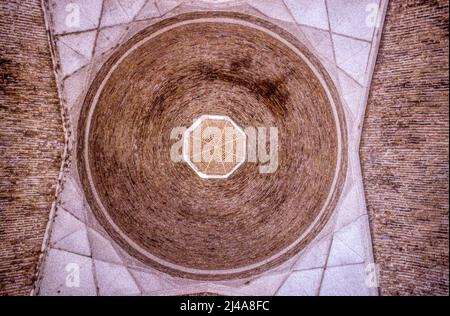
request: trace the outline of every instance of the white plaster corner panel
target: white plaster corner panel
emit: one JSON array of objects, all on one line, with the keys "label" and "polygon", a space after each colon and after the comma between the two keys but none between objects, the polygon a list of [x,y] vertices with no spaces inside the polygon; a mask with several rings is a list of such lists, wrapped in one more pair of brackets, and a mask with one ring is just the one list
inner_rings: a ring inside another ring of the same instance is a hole
[{"label": "white plaster corner panel", "polygon": [[120,40],[129,26],[125,25],[115,25],[117,26],[107,27],[99,31],[97,39],[95,51],[95,57],[103,54],[111,49],[116,48],[120,44]]},{"label": "white plaster corner panel", "polygon": [[366,264],[353,264],[351,265],[347,265],[327,268],[324,273],[323,280],[321,285],[320,294],[322,296],[371,296],[377,294],[368,282],[366,271]]},{"label": "white plaster corner panel", "polygon": [[248,284],[241,287],[239,290],[243,295],[260,296],[271,296],[275,295],[277,291],[290,274],[288,273],[280,273],[282,274],[266,275],[260,276],[260,277],[248,282]]},{"label": "white plaster corner panel", "polygon": [[103,9],[101,20],[100,24],[102,28],[104,27],[127,23],[133,20],[145,3],[145,1],[141,0],[130,1],[110,0],[104,0]]},{"label": "white plaster corner panel", "polygon": [[185,1],[179,0],[156,0],[155,3],[159,11],[160,15],[164,15],[170,11],[171,11],[176,8],[184,2]]},{"label": "white plaster corner panel", "polygon": [[98,27],[102,6],[102,0],[51,0],[47,2],[52,24],[51,28],[55,34],[59,34],[72,33],[95,29]]},{"label": "white plaster corner panel", "polygon": [[293,272],[285,281],[277,292],[276,296],[318,296],[323,270],[319,268],[320,269],[316,269],[301,271]]},{"label": "white plaster corner panel", "polygon": [[47,296],[63,295],[66,296],[92,296],[97,294],[93,273],[92,259],[88,257],[75,254],[68,252],[55,249],[50,249],[47,254],[44,264],[44,271],[38,291],[38,295]]},{"label": "white plaster corner panel", "polygon": [[272,18],[288,22],[294,22],[293,16],[285,4],[282,0],[248,0],[247,2],[253,7],[262,13]]},{"label": "white plaster corner panel", "polygon": [[333,40],[335,52],[337,66],[344,71],[361,85],[366,85],[366,73],[371,46],[371,44],[367,42],[339,35],[333,33]]},{"label": "white plaster corner panel", "polygon": [[325,0],[283,0],[291,11],[296,21],[300,25],[305,25],[321,29],[328,30],[329,26],[327,10]]},{"label": "white plaster corner panel", "polygon": [[53,225],[51,233],[50,242],[52,245],[73,233],[83,228],[85,225],[80,221],[73,215],[65,210],[61,207],[57,207],[55,214],[54,219]]},{"label": "white plaster corner panel", "polygon": [[90,241],[92,252],[92,257],[95,259],[100,260],[111,263],[119,264],[123,264],[122,260],[112,245],[111,241],[110,241],[105,237],[91,228],[88,228],[88,236]]},{"label": "white plaster corner panel", "polygon": [[53,244],[53,247],[56,249],[63,250],[69,252],[86,256],[91,256],[91,250],[87,236],[87,232],[86,227],[82,227],[82,228],[73,233],[72,233],[58,241]]},{"label": "white plaster corner panel", "polygon": [[342,0],[338,1],[332,0],[327,2],[330,21],[331,30],[335,33],[344,35],[368,41],[372,41],[373,34],[377,24],[377,18],[380,11],[380,5],[379,0]]},{"label": "white plaster corner panel", "polygon": [[154,273],[144,272],[140,270],[134,269],[128,269],[133,275],[137,282],[143,290],[143,294],[150,294],[154,292],[161,291],[171,290],[175,288],[174,284],[170,282],[167,278],[160,277],[158,274]]},{"label": "white plaster corner panel", "polygon": [[307,270],[325,267],[327,258],[330,250],[331,240],[331,236],[328,236],[309,246],[301,253],[294,266],[292,270]]},{"label": "white plaster corner panel", "polygon": [[300,29],[304,33],[311,44],[313,49],[316,51],[319,56],[328,60],[329,61],[334,62],[334,55],[332,42],[331,38],[331,34],[327,31],[322,30],[306,26],[301,26]]},{"label": "white plaster corner panel", "polygon": [[56,44],[58,50],[59,62],[61,66],[61,74],[64,78],[71,75],[84,66],[89,63],[90,59],[91,59],[96,36],[96,31],[90,31],[74,34],[63,35],[55,38]]},{"label": "white plaster corner panel", "polygon": [[[79,98],[83,97],[86,91],[90,67],[86,66],[80,69],[71,75],[64,79],[63,84],[63,94],[65,103],[70,113],[76,106],[77,102],[80,102]],[[76,122],[71,122],[73,126]]]},{"label": "white plaster corner panel", "polygon": [[160,14],[159,10],[154,1],[147,1],[145,5],[143,7],[137,14],[135,18],[135,20],[139,20],[157,17],[161,15]]},{"label": "white plaster corner panel", "polygon": [[66,176],[63,186],[62,190],[59,195],[59,204],[61,208],[68,212],[72,215],[78,220],[82,222],[86,221],[85,207],[84,196],[81,189],[73,178],[69,176]]},{"label": "white plaster corner panel", "polygon": [[134,277],[126,267],[122,265],[102,261],[94,259],[95,272],[97,283],[99,290],[99,295],[104,296],[123,296],[121,295],[134,296],[139,295],[142,293],[138,286]]}]

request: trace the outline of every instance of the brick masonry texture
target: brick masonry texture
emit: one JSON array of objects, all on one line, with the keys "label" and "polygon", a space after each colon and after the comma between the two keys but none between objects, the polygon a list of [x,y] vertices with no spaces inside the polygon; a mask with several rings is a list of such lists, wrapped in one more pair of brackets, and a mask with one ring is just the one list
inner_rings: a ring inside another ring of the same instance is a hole
[{"label": "brick masonry texture", "polygon": [[54,198],[64,144],[64,137],[56,85],[52,68],[52,62],[41,7],[40,0],[18,1],[0,0],[0,189],[0,295],[28,295],[32,288],[44,234],[49,217],[49,212]]},{"label": "brick masonry texture", "polygon": [[449,270],[448,263],[448,208],[448,147],[448,114],[448,1],[412,1],[390,1],[367,109],[363,132],[361,152],[365,189],[373,239],[375,260],[380,264],[381,295],[448,295]]}]

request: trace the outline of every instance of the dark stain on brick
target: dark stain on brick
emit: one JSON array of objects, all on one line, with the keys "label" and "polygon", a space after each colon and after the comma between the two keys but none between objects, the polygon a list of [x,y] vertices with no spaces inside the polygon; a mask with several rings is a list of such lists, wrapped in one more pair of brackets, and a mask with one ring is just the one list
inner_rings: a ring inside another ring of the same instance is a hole
[{"label": "dark stain on brick", "polygon": [[230,72],[232,72],[232,73],[240,71],[242,69],[250,69],[252,65],[252,60],[251,56],[246,56],[246,57],[238,59],[235,59],[230,62]]},{"label": "dark stain on brick", "polygon": [[21,68],[16,64],[13,60],[0,57],[0,88],[3,92],[4,90],[6,85],[10,85],[16,83],[17,81],[17,70]]},{"label": "dark stain on brick", "polygon": [[[256,78],[248,73],[235,70],[242,67],[237,68],[235,67],[234,71],[228,71],[217,66],[206,63],[203,63],[195,66],[194,71],[198,72],[199,80],[222,81],[243,87],[245,88],[255,95],[257,99],[260,99],[264,105],[268,107],[271,112],[276,118],[283,118],[287,113],[286,105],[289,100],[290,94],[285,85],[285,80],[286,76],[279,78]],[[247,58],[245,62],[240,61],[240,63],[248,66],[249,64]]]}]

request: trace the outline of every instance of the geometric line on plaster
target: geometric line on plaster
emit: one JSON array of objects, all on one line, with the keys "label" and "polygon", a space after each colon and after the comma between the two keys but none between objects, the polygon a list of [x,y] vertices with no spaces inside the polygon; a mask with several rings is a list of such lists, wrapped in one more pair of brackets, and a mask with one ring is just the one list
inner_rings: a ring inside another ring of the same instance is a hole
[{"label": "geometric line on plaster", "polygon": [[147,2],[143,7],[136,15],[135,20],[140,20],[144,19],[153,18],[157,17],[161,15],[154,1],[147,1]]},{"label": "geometric line on plaster", "polygon": [[300,25],[304,25],[314,27],[321,29],[328,30],[329,26],[327,11],[326,7],[325,0],[284,0],[285,4],[290,10],[297,23]]},{"label": "geometric line on plaster", "polygon": [[371,42],[375,27],[375,22],[377,18],[377,8],[379,8],[379,0],[349,0],[345,1],[327,1],[331,29],[333,33],[335,33]]},{"label": "geometric line on plaster", "polygon": [[54,243],[53,248],[66,251],[81,255],[87,256],[91,256],[91,250],[87,236],[87,231],[85,226],[79,230],[73,233],[72,233],[58,241]]},{"label": "geometric line on plaster", "polygon": [[51,235],[50,240],[50,244],[53,245],[64,238],[77,231],[83,228],[85,225],[75,217],[71,214],[60,207],[57,207],[56,213],[54,217],[54,221],[52,227]]},{"label": "geometric line on plaster", "polygon": [[63,93],[66,103],[68,109],[71,110],[77,102],[82,94],[85,90],[88,79],[89,73],[89,67],[88,65],[79,69],[72,74],[65,78],[63,82]]},{"label": "geometric line on plaster", "polygon": [[141,9],[143,8],[147,1],[148,0],[136,0],[132,1],[126,0],[119,0],[119,2],[118,3],[125,12],[130,19],[133,20]]},{"label": "geometric line on plaster", "polygon": [[184,2],[181,0],[158,0],[154,2],[156,6],[157,7],[160,14],[162,16],[176,8]]},{"label": "geometric line on plaster", "polygon": [[119,24],[123,24],[131,21],[133,19],[128,16],[127,12],[123,9],[118,0],[104,0],[102,15],[100,25],[101,29],[107,26],[111,26]]},{"label": "geometric line on plaster", "polygon": [[278,296],[317,296],[323,271],[320,267],[319,269],[315,269],[303,271],[299,271],[291,273],[287,279],[283,284],[276,294]]},{"label": "geometric line on plaster", "polygon": [[169,290],[175,287],[172,283],[158,276],[157,274],[145,272],[139,270],[133,269],[129,269],[129,270],[136,280],[138,284],[142,289],[143,293],[149,293],[157,291]]},{"label": "geometric line on plaster", "polygon": [[[48,5],[51,15],[53,34],[58,34],[71,33],[95,29],[98,27],[98,21],[101,13],[102,1],[82,0],[50,0]],[[77,17],[79,13],[79,20]]]},{"label": "geometric line on plaster", "polygon": [[59,55],[62,77],[64,78],[69,76],[74,73],[79,69],[84,66],[89,62],[89,59],[81,54],[75,50],[71,48],[61,41],[57,41],[57,46]]},{"label": "geometric line on plaster", "polygon": [[283,274],[268,275],[264,275],[257,278],[253,280],[247,285],[240,287],[239,289],[242,293],[246,295],[269,296],[273,296],[280,287],[282,285],[289,275],[289,273],[281,273]]},{"label": "geometric line on plaster", "polygon": [[101,234],[90,228],[88,228],[88,234],[91,247],[92,254],[92,258],[106,262],[123,265],[123,261],[114,248],[109,240],[102,236]]},{"label": "geometric line on plaster", "polygon": [[136,283],[135,279],[132,275],[124,266],[98,260],[94,259],[95,272],[97,284],[99,290],[99,294],[107,296],[118,295],[137,295],[141,294],[141,291]]},{"label": "geometric line on plaster", "polygon": [[333,266],[350,264],[361,263],[365,262],[366,254],[366,247],[365,240],[368,227],[363,226],[366,220],[366,217],[361,217],[343,227],[334,234],[333,242],[330,253],[329,259],[326,266]]},{"label": "geometric line on plaster", "polygon": [[352,222],[356,220],[360,217],[365,214],[364,208],[360,201],[360,193],[357,184],[355,183],[346,194],[347,195],[343,196],[341,204],[337,207],[337,217],[335,225],[335,230],[338,230]]},{"label": "geometric line on plaster", "polygon": [[247,3],[262,13],[269,17],[287,22],[294,22],[294,20],[291,13],[288,9],[285,4],[282,0],[248,0]]},{"label": "geometric line on plaster", "polygon": [[99,56],[116,47],[119,43],[122,36],[129,27],[126,25],[118,25],[110,27],[104,28],[100,30],[97,39],[95,52],[95,56]]},{"label": "geometric line on plaster", "polygon": [[350,264],[363,263],[364,259],[350,247],[348,246],[338,238],[334,238],[330,254],[330,258],[328,262],[328,267],[334,266],[338,266]]},{"label": "geometric line on plaster", "polygon": [[92,53],[96,34],[96,31],[87,31],[83,32],[74,34],[62,35],[57,37],[57,41],[62,43],[77,53],[84,57],[88,60],[92,57]]},{"label": "geometric line on plaster", "polygon": [[343,98],[347,107],[349,108],[353,118],[358,118],[359,111],[362,107],[361,104],[363,93],[363,88],[356,80],[351,77],[345,72],[339,69],[338,72],[339,80]]},{"label": "geometric line on plaster", "polygon": [[[43,296],[66,295],[64,296],[75,295],[92,296],[97,294],[93,272],[92,259],[88,257],[79,255],[61,250],[50,248],[45,259],[44,272],[39,285],[38,294]],[[80,280],[79,287],[68,287],[66,282],[72,280],[67,278],[70,266],[76,264],[79,268],[79,274]]]},{"label": "geometric line on plaster", "polygon": [[324,31],[319,29],[306,26],[300,26],[300,28],[305,35],[316,52],[322,57],[334,63],[334,56],[333,47],[330,34],[328,31]]},{"label": "geometric line on plaster", "polygon": [[85,223],[86,219],[85,209],[84,196],[81,192],[77,185],[72,177],[66,175],[64,184],[59,196],[58,206],[62,208],[68,212],[81,222]]},{"label": "geometric line on plaster", "polygon": [[324,274],[323,280],[320,289],[320,296],[368,296],[372,294],[366,284],[366,279],[365,264],[354,264],[352,265],[347,265],[327,268]]},{"label": "geometric line on plaster", "polygon": [[371,44],[369,43],[354,39],[335,34],[332,35],[332,36],[336,59],[337,66],[344,71],[361,85],[365,86],[366,73],[367,65],[371,48]]},{"label": "geometric line on plaster", "polygon": [[325,267],[327,257],[330,249],[331,237],[325,237],[316,243],[312,244],[307,248],[305,252],[301,253],[297,261],[292,269],[295,271],[300,270],[307,270]]}]

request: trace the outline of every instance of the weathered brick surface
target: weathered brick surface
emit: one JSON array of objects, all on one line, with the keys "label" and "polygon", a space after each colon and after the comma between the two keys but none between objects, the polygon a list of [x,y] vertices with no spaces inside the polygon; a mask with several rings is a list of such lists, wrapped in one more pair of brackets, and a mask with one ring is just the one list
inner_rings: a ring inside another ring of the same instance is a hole
[{"label": "weathered brick surface", "polygon": [[0,188],[0,295],[28,295],[32,287],[42,241],[47,223],[60,167],[64,140],[59,104],[48,42],[39,0],[15,1],[0,0]]},{"label": "weathered brick surface", "polygon": [[448,109],[448,1],[399,1],[395,0],[390,3],[367,109],[361,150],[365,187],[372,231],[375,257],[381,268],[381,295],[427,295],[448,294],[449,269],[448,264],[448,170]]}]

